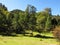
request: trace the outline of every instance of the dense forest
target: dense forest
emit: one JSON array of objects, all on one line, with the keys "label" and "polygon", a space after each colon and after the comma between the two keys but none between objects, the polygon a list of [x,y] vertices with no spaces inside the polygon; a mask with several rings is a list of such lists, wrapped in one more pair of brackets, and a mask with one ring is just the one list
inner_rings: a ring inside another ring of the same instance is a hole
[{"label": "dense forest", "polygon": [[28,32],[29,30],[29,34],[30,32],[32,37],[33,35],[34,30],[35,31],[39,33],[44,32],[48,32],[52,31],[53,27],[54,29],[55,27],[60,25],[60,18],[59,14],[55,15],[52,15],[52,11],[51,8],[46,8],[43,10],[39,12],[35,12],[37,11],[36,7],[31,5],[27,5],[26,9],[24,10],[26,11],[23,11],[19,9],[15,9],[11,11],[8,11],[7,7],[1,3],[0,4],[0,34],[3,35],[8,35],[21,34],[25,35],[27,30]]}]

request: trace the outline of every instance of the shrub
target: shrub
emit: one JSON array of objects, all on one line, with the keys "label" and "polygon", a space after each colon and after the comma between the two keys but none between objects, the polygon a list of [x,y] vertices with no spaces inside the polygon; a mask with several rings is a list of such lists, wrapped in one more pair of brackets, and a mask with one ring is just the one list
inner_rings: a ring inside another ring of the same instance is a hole
[{"label": "shrub", "polygon": [[60,26],[57,26],[57,27],[53,29],[53,35],[59,42],[60,40]]}]

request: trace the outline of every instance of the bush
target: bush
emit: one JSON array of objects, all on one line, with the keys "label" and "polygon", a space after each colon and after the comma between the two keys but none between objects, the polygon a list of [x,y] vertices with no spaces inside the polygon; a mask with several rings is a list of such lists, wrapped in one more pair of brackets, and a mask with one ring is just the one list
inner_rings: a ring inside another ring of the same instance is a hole
[{"label": "bush", "polygon": [[54,29],[53,30],[53,34],[55,38],[59,41],[60,41],[60,26],[58,26]]}]

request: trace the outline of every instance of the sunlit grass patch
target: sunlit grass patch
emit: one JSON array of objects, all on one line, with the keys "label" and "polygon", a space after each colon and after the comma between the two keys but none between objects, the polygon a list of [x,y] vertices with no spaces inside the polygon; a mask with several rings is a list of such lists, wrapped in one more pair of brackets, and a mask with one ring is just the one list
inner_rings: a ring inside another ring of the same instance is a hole
[{"label": "sunlit grass patch", "polygon": [[20,37],[14,37],[8,36],[10,37],[6,36],[8,37],[4,36],[0,36],[0,45],[48,45],[55,44],[56,45],[57,43],[55,39],[45,39],[41,38],[29,37],[24,36]]}]

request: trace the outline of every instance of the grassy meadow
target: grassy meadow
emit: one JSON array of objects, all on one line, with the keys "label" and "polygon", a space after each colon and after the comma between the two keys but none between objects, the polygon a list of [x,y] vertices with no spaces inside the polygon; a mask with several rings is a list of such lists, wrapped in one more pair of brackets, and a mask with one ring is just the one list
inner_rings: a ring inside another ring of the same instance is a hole
[{"label": "grassy meadow", "polygon": [[[0,45],[57,45],[57,43],[56,39],[50,38],[40,38],[32,37],[28,37],[20,35],[16,36],[13,36],[15,37],[9,36],[0,36]],[[53,35],[48,33],[47,34],[43,34],[41,35],[51,36]]]}]

